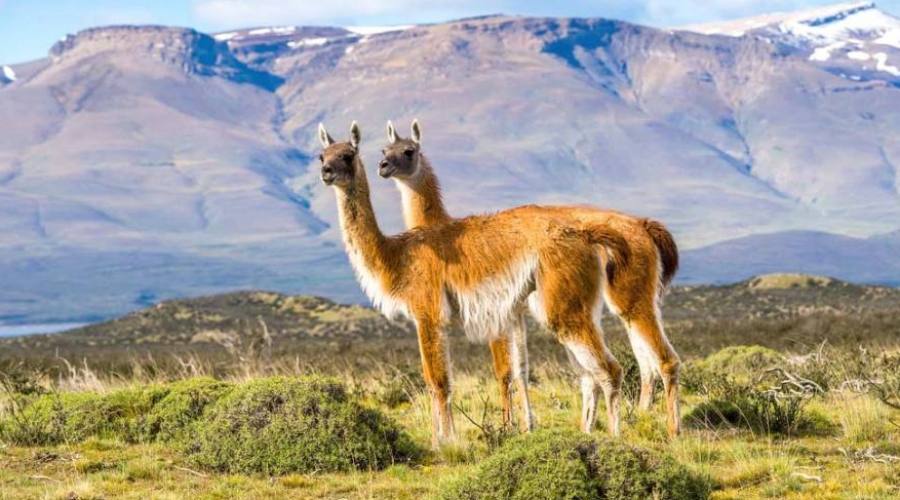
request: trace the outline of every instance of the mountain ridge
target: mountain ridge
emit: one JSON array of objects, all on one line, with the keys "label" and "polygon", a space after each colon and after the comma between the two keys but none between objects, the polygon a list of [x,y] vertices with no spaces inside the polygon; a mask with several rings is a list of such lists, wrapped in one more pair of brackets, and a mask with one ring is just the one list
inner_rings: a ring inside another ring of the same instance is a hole
[{"label": "mountain ridge", "polygon": [[[821,259],[798,247],[778,263],[740,260],[755,245],[780,245],[793,239],[792,230],[833,233],[831,248],[850,245],[854,255],[882,255],[884,245],[875,235],[897,231],[900,218],[900,144],[895,138],[900,125],[900,78],[884,68],[900,64],[900,51],[869,39],[829,50],[829,58],[810,58],[820,46],[793,45],[795,38],[731,37],[649,27],[603,18],[540,18],[492,16],[426,25],[353,29],[337,27],[260,27],[206,35],[186,27],[98,27],[63,39],[45,60],[9,66],[16,79],[0,84],[0,121],[16,125],[0,139],[0,265],[7,270],[10,289],[0,294],[2,316],[22,321],[117,314],[141,305],[142,297],[168,298],[251,286],[295,293],[314,289],[346,302],[363,300],[341,249],[332,196],[318,181],[313,127],[323,120],[338,138],[352,118],[364,125],[363,158],[370,167],[376,163],[385,118],[399,124],[419,117],[425,132],[423,147],[441,177],[450,212],[459,216],[529,203],[590,203],[661,219],[673,229],[688,261],[683,282],[723,282],[737,277],[722,255],[752,267],[745,275],[769,271],[815,271]],[[846,279],[896,283],[898,274],[880,258],[828,264]],[[372,180],[373,202],[385,232],[402,230],[398,197],[391,183]],[[86,300],[78,290],[96,290],[96,300]],[[875,7],[837,20],[845,24]],[[179,271],[164,269],[167,258]],[[46,273],[28,271],[40,263]]]}]

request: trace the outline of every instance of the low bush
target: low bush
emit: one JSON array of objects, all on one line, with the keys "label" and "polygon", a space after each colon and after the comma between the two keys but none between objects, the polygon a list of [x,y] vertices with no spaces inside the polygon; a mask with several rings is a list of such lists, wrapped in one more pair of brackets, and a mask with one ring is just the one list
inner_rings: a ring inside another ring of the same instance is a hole
[{"label": "low bush", "polygon": [[141,432],[144,440],[150,440],[171,441],[185,438],[184,433],[190,430],[193,423],[202,416],[205,409],[224,395],[231,389],[232,385],[207,377],[199,377],[183,380],[172,383],[167,386],[167,393],[149,412],[143,422]]},{"label": "low bush", "polygon": [[45,394],[30,400],[21,406],[10,410],[0,424],[0,435],[5,440],[22,445],[50,445],[66,442],[78,442],[92,436],[118,438],[128,442],[140,441],[143,436],[143,423],[146,416],[157,402],[169,392],[163,387],[154,386],[149,388],[125,389],[105,394],[86,392]]},{"label": "low bush", "polygon": [[471,476],[462,477],[450,484],[443,496],[447,499],[634,499],[658,498],[663,499],[681,499],[708,498],[711,487],[708,479],[691,471],[668,456],[632,447],[616,440],[606,438],[598,441],[588,435],[573,432],[539,431],[512,439],[479,465]]},{"label": "low bush", "polygon": [[[768,372],[754,383],[741,381],[728,377],[713,378],[705,386],[707,398],[684,417],[689,426],[706,428],[729,427],[740,427],[766,434],[795,435],[805,433],[826,433],[831,426],[821,415],[809,413],[805,409],[810,398],[816,394],[817,386],[796,384],[790,374],[779,370]],[[789,378],[778,377],[779,373]]]},{"label": "low bush", "polygon": [[126,442],[140,442],[158,440],[169,441],[180,439],[185,430],[202,415],[204,408],[227,392],[230,385],[210,378],[194,378],[163,385],[122,389],[107,393],[81,392],[48,393],[37,396],[16,398],[0,420],[0,438],[21,445],[51,445],[66,442],[79,442],[91,437],[119,439]]},{"label": "low bush", "polygon": [[379,412],[362,406],[348,395],[343,385],[333,380],[316,377],[296,378],[276,377],[256,380],[236,387],[210,406],[196,425],[196,435],[186,444],[192,460],[199,465],[227,472],[281,474],[293,472],[342,471],[354,469],[380,469],[397,462],[409,461],[418,455],[419,451],[406,434],[392,421]]},{"label": "low bush", "polygon": [[752,381],[767,369],[783,365],[786,360],[782,354],[774,350],[760,346],[735,346],[727,347],[704,358],[686,363],[681,372],[681,383],[685,389],[692,392],[703,393],[708,391],[708,384],[724,377],[746,384]]}]

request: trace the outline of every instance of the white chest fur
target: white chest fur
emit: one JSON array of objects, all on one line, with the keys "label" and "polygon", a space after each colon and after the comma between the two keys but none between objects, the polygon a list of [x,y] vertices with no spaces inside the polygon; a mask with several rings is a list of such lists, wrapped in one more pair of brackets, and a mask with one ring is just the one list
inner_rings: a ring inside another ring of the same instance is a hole
[{"label": "white chest fur", "polygon": [[380,278],[367,267],[362,254],[351,241],[345,239],[345,244],[350,263],[364,292],[369,298],[375,308],[380,310],[389,319],[398,319],[402,317],[410,318],[409,310],[405,303],[395,298],[386,291]]}]

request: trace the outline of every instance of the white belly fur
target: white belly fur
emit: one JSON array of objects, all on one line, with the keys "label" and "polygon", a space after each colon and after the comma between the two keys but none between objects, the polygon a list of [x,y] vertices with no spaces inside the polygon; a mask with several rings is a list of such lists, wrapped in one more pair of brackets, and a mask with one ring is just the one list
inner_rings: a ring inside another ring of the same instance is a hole
[{"label": "white belly fur", "polygon": [[509,329],[511,321],[516,321],[516,317],[534,279],[538,262],[537,255],[529,255],[512,265],[503,272],[467,290],[451,289],[455,296],[462,325],[468,339],[472,341],[482,342],[495,339]]}]

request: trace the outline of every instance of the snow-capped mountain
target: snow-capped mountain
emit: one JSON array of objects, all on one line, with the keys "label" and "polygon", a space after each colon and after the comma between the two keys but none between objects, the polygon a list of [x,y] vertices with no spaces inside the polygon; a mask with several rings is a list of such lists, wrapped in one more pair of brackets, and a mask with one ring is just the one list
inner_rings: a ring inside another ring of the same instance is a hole
[{"label": "snow-capped mountain", "polygon": [[[900,19],[879,10],[873,2],[854,2],[801,11],[766,15],[732,22],[704,24],[684,27],[679,29],[710,35],[721,35],[733,37],[755,37],[807,52],[809,61],[824,63],[844,58],[844,63],[853,64],[865,71],[881,71],[900,77],[900,53],[895,52],[900,48]],[[891,56],[893,63],[889,63],[889,52]]]},{"label": "snow-capped mountain", "polygon": [[[249,287],[322,294],[342,300],[362,299],[341,247],[332,193],[317,181],[315,126],[323,120],[338,138],[354,118],[364,127],[363,159],[373,168],[383,141],[385,119],[401,124],[417,116],[424,127],[424,148],[441,176],[450,211],[459,215],[529,203],[592,203],[659,218],[672,227],[685,253],[685,280],[718,281],[744,273],[832,269],[838,278],[900,283],[900,268],[885,264],[896,238],[879,236],[900,230],[900,78],[890,69],[899,65],[896,19],[868,4],[851,5],[685,29],[659,29],[610,20],[490,16],[422,26],[370,27],[257,27],[209,35],[182,28],[121,26],[91,29],[62,39],[43,60],[9,66],[0,79],[0,124],[0,164],[0,321],[40,321],[105,317],[164,298]],[[373,195],[381,224],[389,233],[402,229],[398,196],[392,184],[372,177]]]},{"label": "snow-capped mountain", "polygon": [[12,83],[17,79],[15,71],[11,67],[7,65],[3,65],[0,69],[0,82],[5,83]]}]

